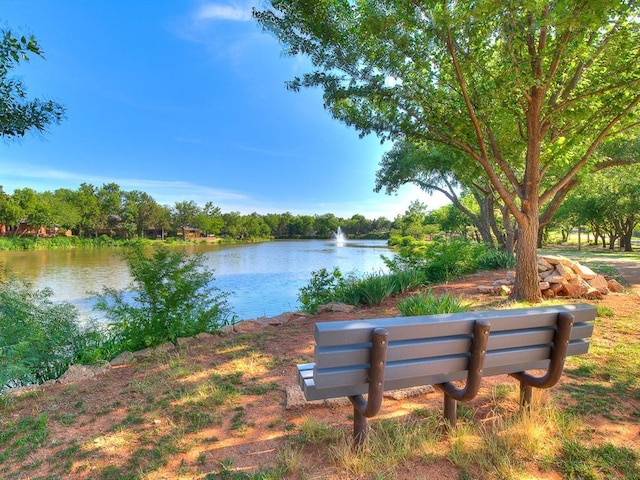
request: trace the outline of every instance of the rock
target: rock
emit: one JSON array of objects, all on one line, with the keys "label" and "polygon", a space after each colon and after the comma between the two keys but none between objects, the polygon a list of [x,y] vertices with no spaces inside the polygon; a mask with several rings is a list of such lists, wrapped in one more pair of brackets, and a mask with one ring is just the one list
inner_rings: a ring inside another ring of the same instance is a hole
[{"label": "rock", "polygon": [[597,289],[603,294],[607,294],[609,290],[608,287],[608,283],[606,279],[601,275],[596,275],[594,278],[587,280],[588,284],[592,287]]},{"label": "rock", "polygon": [[610,279],[607,283],[607,286],[610,291],[616,293],[621,293],[625,292],[625,287],[619,283],[619,282],[614,279]]},{"label": "rock", "polygon": [[384,392],[384,397],[389,399],[400,400],[419,395],[429,393],[433,393],[436,389],[431,385],[426,385],[422,386],[419,386],[396,390]]},{"label": "rock", "polygon": [[178,337],[176,341],[178,347],[181,348],[188,347],[186,346],[192,345],[198,342],[198,339],[195,337]]},{"label": "rock", "polygon": [[[589,268],[562,256],[548,255],[537,257],[537,266],[539,286],[541,292],[544,297],[549,298],[556,296],[566,296],[576,298],[587,296],[589,298],[600,298],[612,291],[617,293],[624,292],[626,288],[614,280],[606,281],[604,277],[595,273]],[[505,280],[499,279],[494,281],[493,286],[476,286],[478,293],[495,294],[512,294],[509,286],[513,285],[515,274],[509,272]],[[593,293],[594,288],[600,293]]]},{"label": "rock", "polygon": [[128,351],[124,351],[109,362],[112,367],[130,364],[136,359],[133,353]]},{"label": "rock", "polygon": [[554,294],[558,294],[562,289],[563,288],[563,284],[561,283],[551,283],[549,289],[550,290],[554,292]]},{"label": "rock", "polygon": [[541,272],[549,271],[554,269],[554,266],[542,257],[538,257],[537,263],[538,271]]},{"label": "rock", "polygon": [[596,273],[588,267],[584,266],[577,262],[574,265],[574,272],[581,277],[586,280],[590,280],[596,276]]},{"label": "rock", "polygon": [[569,259],[565,257],[561,256],[546,255],[541,258],[545,259],[549,264],[556,265],[561,264],[570,267],[570,269],[573,264],[573,262]]},{"label": "rock", "polygon": [[9,397],[18,397],[25,394],[30,392],[42,390],[42,385],[26,385],[28,386],[23,386],[11,388],[6,389],[2,391],[2,395]]},{"label": "rock", "polygon": [[285,409],[287,410],[295,408],[300,408],[306,406],[339,406],[352,405],[348,398],[344,397],[323,400],[309,401],[306,400],[302,391],[298,385],[286,387],[285,392],[286,392]]},{"label": "rock", "polygon": [[279,315],[272,317],[261,317],[256,319],[256,321],[263,324],[270,325],[274,326],[281,325],[288,323],[295,315],[294,313],[290,312],[286,312]]},{"label": "rock", "polygon": [[591,287],[590,287],[587,292],[586,291],[585,297],[589,299],[593,299],[597,300],[602,298],[603,294],[598,289]]},{"label": "rock", "polygon": [[576,277],[576,276],[572,269],[562,264],[557,264],[555,268],[558,274],[565,278],[567,280],[571,280],[571,279]]},{"label": "rock", "polygon": [[479,285],[476,288],[477,292],[483,294],[492,294],[496,293],[495,291],[495,287],[491,286]]},{"label": "rock", "polygon": [[623,293],[625,290],[624,285],[622,285],[615,279],[613,278],[607,282],[607,286],[612,292],[617,293]]},{"label": "rock", "polygon": [[83,365],[71,365],[67,371],[58,379],[58,383],[63,384],[67,384],[74,383],[85,380],[95,378],[97,373],[94,369]]},{"label": "rock", "polygon": [[216,335],[210,333],[204,332],[200,332],[202,333],[198,333],[195,337],[196,338],[199,340],[210,340],[216,337]]},{"label": "rock", "polygon": [[355,306],[336,302],[332,302],[327,304],[318,306],[317,313],[333,312],[346,313],[353,313],[356,308]]},{"label": "rock", "polygon": [[233,331],[237,333],[253,333],[263,331],[265,327],[265,325],[254,320],[243,320],[233,325]]},{"label": "rock", "polygon": [[582,296],[588,292],[589,288],[584,286],[577,284],[566,283],[568,284],[563,284],[563,287],[560,293],[561,295],[565,295],[571,297],[577,298]]},{"label": "rock", "polygon": [[165,354],[176,350],[176,346],[171,342],[166,342],[154,347],[149,347],[138,351],[133,354],[135,358],[145,359],[157,354]]},{"label": "rock", "polygon": [[544,278],[544,281],[549,283],[552,284],[560,284],[567,283],[567,279],[563,276],[559,274],[554,270],[552,273]]},{"label": "rock", "polygon": [[234,325],[226,325],[220,328],[220,334],[224,336],[227,335],[234,333]]},{"label": "rock", "polygon": [[500,295],[507,296],[511,294],[512,292],[511,288],[509,286],[505,285],[502,285],[498,287],[497,286],[496,293]]}]

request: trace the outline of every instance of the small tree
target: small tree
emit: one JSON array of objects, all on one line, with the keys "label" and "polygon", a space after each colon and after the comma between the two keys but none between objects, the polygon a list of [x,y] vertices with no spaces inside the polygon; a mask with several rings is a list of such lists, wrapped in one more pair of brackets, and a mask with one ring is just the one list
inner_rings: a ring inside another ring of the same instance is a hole
[{"label": "small tree", "polygon": [[185,241],[187,237],[187,229],[194,226],[197,222],[201,210],[194,201],[184,201],[180,202],[176,202],[171,212],[172,223],[176,229],[181,228],[182,230],[182,237]]},{"label": "small tree", "polygon": [[214,285],[214,272],[206,267],[203,255],[189,255],[182,251],[173,251],[163,246],[157,248],[150,254],[141,246],[135,246],[126,255],[132,281],[128,289],[120,290],[104,287],[95,308],[105,313],[110,322],[108,330],[112,347],[111,356],[126,350],[134,351],[169,341],[176,343],[178,337],[188,337],[203,332],[213,333],[229,322],[230,311],[226,299],[227,293],[221,293]]},{"label": "small tree", "polygon": [[76,355],[76,349],[81,335],[77,324],[78,312],[74,306],[66,302],[58,303],[51,300],[52,293],[50,289],[36,290],[29,284],[14,278],[0,280],[0,389],[39,383],[56,378],[65,371]]}]

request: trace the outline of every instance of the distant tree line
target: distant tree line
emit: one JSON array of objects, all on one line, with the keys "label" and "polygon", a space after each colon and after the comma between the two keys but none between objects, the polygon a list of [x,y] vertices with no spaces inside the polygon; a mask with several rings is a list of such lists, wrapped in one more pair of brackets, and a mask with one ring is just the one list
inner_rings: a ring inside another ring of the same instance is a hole
[{"label": "distant tree line", "polygon": [[288,212],[263,214],[253,213],[244,215],[238,212],[224,212],[210,201],[202,207],[190,200],[176,202],[173,206],[161,205],[150,195],[139,190],[125,191],[115,183],[103,184],[100,188],[84,182],[75,190],[63,188],[52,191],[38,192],[30,188],[17,189],[10,195],[0,187],[0,227],[4,235],[14,236],[29,235],[54,235],[70,232],[78,237],[90,238],[105,235],[127,238],[165,238],[169,236],[192,237],[222,236],[237,239],[275,238],[330,238],[340,227],[348,236],[386,238],[395,223],[386,218],[368,219],[358,213],[350,218],[342,218],[330,213],[319,215],[294,215]]},{"label": "distant tree line", "polygon": [[[392,244],[403,244],[402,238],[410,237],[416,240],[427,240],[444,235],[486,243],[482,231],[474,220],[476,215],[484,217],[486,213],[472,192],[461,190],[458,201],[433,210],[420,201],[413,201],[404,213],[391,220],[384,217],[369,220],[359,213],[345,219],[330,213],[311,215],[295,215],[289,212],[261,214],[255,213],[223,212],[209,201],[203,207],[190,200],[177,202],[172,206],[160,205],[147,193],[135,190],[126,192],[114,183],[103,184],[100,188],[83,182],[76,190],[66,189],[38,192],[30,188],[16,189],[13,194],[7,194],[0,185],[0,232],[6,236],[23,236],[56,235],[69,232],[81,238],[94,238],[103,235],[122,238],[167,238],[173,236],[191,239],[212,236],[246,241],[256,239],[330,238],[340,228],[349,238],[390,238]],[[550,224],[544,228],[541,244],[545,243],[549,229],[561,232],[565,242],[571,229],[581,226],[592,234],[591,241],[613,249],[617,241],[627,251],[631,251],[631,239],[640,219],[640,165],[585,176],[579,187],[565,200]],[[502,223],[501,209],[494,205],[493,223],[495,232],[504,232],[514,227]]]}]

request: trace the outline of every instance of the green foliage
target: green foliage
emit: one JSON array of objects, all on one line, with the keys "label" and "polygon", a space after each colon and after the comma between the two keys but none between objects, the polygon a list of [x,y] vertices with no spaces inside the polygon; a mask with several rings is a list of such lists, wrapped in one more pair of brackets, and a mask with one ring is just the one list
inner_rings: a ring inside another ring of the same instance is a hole
[{"label": "green foliage", "polygon": [[339,293],[345,290],[346,282],[340,269],[336,267],[330,272],[325,268],[312,272],[310,281],[308,285],[300,288],[298,296],[298,301],[302,307],[302,311],[313,313],[317,311],[318,306],[337,300]]},{"label": "green foliage", "polygon": [[513,268],[516,262],[514,256],[502,250],[487,247],[481,251],[477,260],[477,266],[479,270],[491,270]]},{"label": "green foliage", "polygon": [[54,250],[74,248],[85,248],[114,247],[123,246],[140,240],[128,240],[112,238],[106,235],[102,235],[96,238],[82,238],[75,236],[68,237],[64,236],[32,238],[34,237],[0,237],[0,251],[47,250]]},{"label": "green foliage", "polygon": [[20,79],[10,73],[22,62],[29,62],[31,54],[43,58],[43,54],[34,36],[14,36],[10,30],[0,29],[0,103],[3,107],[0,111],[0,137],[7,139],[24,136],[28,131],[44,132],[50,123],[60,123],[64,116],[65,109],[62,105],[50,100],[42,100],[37,98],[32,100],[27,99],[26,89]]},{"label": "green foliage", "polygon": [[387,265],[394,271],[403,270],[419,270],[424,276],[425,282],[440,283],[477,271],[483,267],[492,267],[505,265],[510,262],[509,257],[498,253],[481,243],[475,243],[457,239],[437,239],[431,242],[413,241],[401,247],[396,258],[386,260]]},{"label": "green foliage", "polygon": [[366,275],[366,276],[351,283],[347,289],[356,292],[360,303],[367,305],[379,305],[387,298],[396,293],[399,283],[395,281],[392,275],[377,273]]},{"label": "green foliage", "polygon": [[319,305],[334,302],[341,302],[353,305],[379,305],[388,297],[417,287],[424,284],[424,277],[421,271],[413,269],[395,271],[388,274],[382,273],[374,273],[359,277],[352,275],[345,277],[337,267],[331,273],[325,269],[313,272],[309,284],[301,288],[298,298],[303,310],[311,313],[316,312]]},{"label": "green foliage", "polygon": [[204,266],[204,257],[162,247],[157,248],[149,255],[141,245],[130,249],[126,256],[132,280],[129,290],[117,290],[105,287],[99,297],[96,309],[105,313],[110,322],[107,334],[112,356],[124,350],[134,351],[170,341],[175,343],[178,337],[188,337],[203,332],[213,333],[229,322],[230,313],[226,300],[227,293],[221,293],[211,284],[215,279],[211,270]]},{"label": "green foliage", "polygon": [[62,374],[73,360],[82,336],[77,324],[78,314],[74,306],[67,303],[56,303],[51,300],[52,293],[51,289],[35,290],[28,283],[12,278],[0,282],[0,390],[4,387],[12,387],[43,382],[55,378]]},{"label": "green foliage", "polygon": [[401,313],[406,316],[427,315],[464,312],[469,310],[470,304],[466,303],[461,299],[452,297],[447,293],[437,298],[430,289],[427,293],[421,293],[407,297],[399,302],[397,306]]}]

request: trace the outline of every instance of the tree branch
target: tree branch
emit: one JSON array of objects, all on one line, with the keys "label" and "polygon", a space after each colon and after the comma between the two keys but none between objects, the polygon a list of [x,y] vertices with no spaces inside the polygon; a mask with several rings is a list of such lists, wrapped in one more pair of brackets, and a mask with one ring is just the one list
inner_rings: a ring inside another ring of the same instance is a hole
[{"label": "tree branch", "polygon": [[616,124],[620,122],[625,116],[637,106],[640,101],[640,93],[628,104],[626,108],[613,118],[601,131],[591,144],[582,157],[569,171],[563,178],[547,191],[540,196],[540,202],[543,203],[550,199],[570,181],[574,178],[578,171],[584,166],[600,143],[607,138],[610,132]]}]

